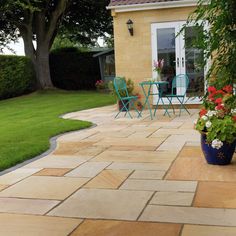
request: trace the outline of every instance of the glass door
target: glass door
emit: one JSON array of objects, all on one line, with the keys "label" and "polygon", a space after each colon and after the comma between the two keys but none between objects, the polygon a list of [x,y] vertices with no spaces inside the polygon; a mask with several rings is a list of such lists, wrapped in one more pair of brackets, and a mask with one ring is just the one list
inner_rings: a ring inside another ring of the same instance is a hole
[{"label": "glass door", "polygon": [[[185,22],[170,22],[166,23],[160,23],[152,24],[152,57],[153,61],[155,60],[164,59],[165,63],[162,72],[162,80],[170,82],[168,86],[163,87],[164,93],[171,93],[171,87],[172,81],[175,76],[179,74],[187,74],[189,78],[190,82],[189,86],[187,91],[188,103],[199,103],[201,99],[197,98],[204,93],[204,70],[200,66],[200,62],[202,58],[202,53],[197,49],[192,46],[192,42],[197,36],[197,30],[193,27],[188,27],[181,35],[179,32]],[[182,94],[181,88],[177,88],[174,92],[179,95]],[[154,97],[153,105],[157,103],[158,96]],[[156,76],[156,72],[153,71],[153,78],[157,77]],[[175,100],[172,101],[175,103]]]},{"label": "glass door", "polygon": [[182,41],[182,59],[184,64],[183,71],[188,75],[190,83],[187,92],[187,97],[191,98],[195,98],[195,101],[200,95],[200,97],[204,95],[204,80],[205,74],[204,70],[201,65],[202,65],[203,59],[203,52],[193,46],[192,46],[194,41],[198,36],[198,32],[204,30],[195,26],[194,26],[190,27],[187,27],[184,33],[184,37]]}]

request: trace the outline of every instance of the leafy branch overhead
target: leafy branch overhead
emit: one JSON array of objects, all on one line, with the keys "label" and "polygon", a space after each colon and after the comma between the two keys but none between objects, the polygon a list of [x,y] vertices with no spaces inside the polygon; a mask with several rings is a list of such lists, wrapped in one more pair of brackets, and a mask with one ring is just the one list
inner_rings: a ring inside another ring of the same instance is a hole
[{"label": "leafy branch overhead", "polygon": [[[204,64],[207,65],[208,59],[212,59],[211,61],[211,65],[209,70],[208,77],[212,83],[217,82],[219,87],[228,84],[232,84],[236,82],[236,33],[236,0],[213,0],[207,1],[203,0],[199,0],[197,9],[194,12],[189,18],[187,23],[185,27],[192,24],[204,30],[203,32],[199,31],[198,37],[195,41],[196,46],[204,51],[205,57]],[[215,80],[215,78],[219,78],[219,80]],[[207,25],[209,27],[204,27]]]}]

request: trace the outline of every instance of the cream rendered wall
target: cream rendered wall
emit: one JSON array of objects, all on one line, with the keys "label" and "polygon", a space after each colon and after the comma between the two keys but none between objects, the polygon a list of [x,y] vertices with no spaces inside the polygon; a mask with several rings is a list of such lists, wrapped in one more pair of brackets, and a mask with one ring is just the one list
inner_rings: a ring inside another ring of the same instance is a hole
[{"label": "cream rendered wall", "polygon": [[[115,50],[116,72],[116,76],[124,76],[131,79],[135,82],[136,89],[138,89],[138,83],[146,78],[152,78],[152,64],[151,31],[151,23],[171,22],[176,21],[186,20],[188,16],[195,8],[193,7],[186,7],[184,8],[176,8],[156,10],[139,11],[133,12],[112,13],[114,21],[114,32]],[[134,24],[134,36],[130,36],[127,28],[126,23],[130,18]]]}]

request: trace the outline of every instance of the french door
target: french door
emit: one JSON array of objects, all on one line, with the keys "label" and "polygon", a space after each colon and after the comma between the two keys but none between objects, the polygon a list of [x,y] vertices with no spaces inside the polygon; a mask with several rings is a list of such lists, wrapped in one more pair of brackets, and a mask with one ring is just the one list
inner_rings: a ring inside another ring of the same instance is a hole
[{"label": "french door", "polygon": [[[152,60],[164,59],[164,66],[162,70],[162,80],[168,81],[170,85],[163,87],[164,93],[171,93],[171,84],[174,77],[179,74],[187,74],[190,82],[187,91],[187,95],[188,103],[199,103],[200,101],[199,97],[203,96],[204,92],[204,82],[205,72],[200,65],[201,65],[203,54],[199,49],[193,47],[192,43],[198,35],[200,29],[194,26],[190,26],[185,29],[185,31],[179,34],[180,30],[185,22],[183,21],[179,22],[157,23],[151,25],[152,35]],[[177,87],[175,93],[179,95],[183,93],[182,89]],[[153,104],[156,104],[158,97],[154,96]],[[153,71],[153,77],[156,77],[156,72]]]}]

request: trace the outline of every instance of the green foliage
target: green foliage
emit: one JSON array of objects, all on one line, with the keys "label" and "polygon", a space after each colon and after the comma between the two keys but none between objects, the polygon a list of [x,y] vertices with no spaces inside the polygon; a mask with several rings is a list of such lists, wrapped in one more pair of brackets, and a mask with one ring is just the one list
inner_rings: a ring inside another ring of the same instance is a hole
[{"label": "green foliage", "polygon": [[201,110],[199,114],[200,115],[197,121],[196,125],[196,129],[201,132],[206,132],[207,142],[211,143],[215,140],[219,140],[220,142],[224,142],[231,143],[235,140],[236,134],[236,95],[233,94],[233,89],[231,85],[229,85],[219,90],[212,86],[208,88],[208,96],[205,97],[204,104],[204,109]]},{"label": "green foliage", "polygon": [[81,1],[75,0],[71,0],[67,10],[61,27],[59,30],[59,34],[68,38],[76,43],[80,43],[80,45],[87,46],[97,46],[97,40],[100,36],[100,38],[104,38],[108,46],[112,43],[113,27],[112,22],[112,18],[110,12],[106,8],[111,0],[79,0]]},{"label": "green foliage", "polygon": [[97,80],[100,80],[100,73],[99,64],[97,58],[93,57],[94,52],[82,52],[77,48],[71,47],[69,48],[65,48],[54,50],[50,55],[50,61],[51,77],[54,85],[58,88],[70,90],[88,90],[95,89],[95,84]]},{"label": "green foliage", "polygon": [[29,59],[25,57],[13,56],[0,56],[0,69],[1,67],[0,74],[0,98],[8,98],[18,96],[27,93],[32,92],[35,88],[36,87],[35,76],[34,70],[30,60]]},{"label": "green foliage", "polygon": [[[215,86],[219,89],[226,85],[236,83],[236,67],[235,65],[236,59],[236,0],[212,0],[208,1],[202,0],[198,0],[198,6],[194,13],[190,16],[185,26],[182,30],[189,25],[193,24],[198,27],[204,29],[203,33],[199,33],[198,37],[195,41],[195,46],[203,50],[204,54],[204,64],[205,66],[210,58],[212,62],[208,74],[208,79],[210,84]],[[208,29],[205,28],[209,25]]]},{"label": "green foliage", "polygon": [[0,170],[3,170],[23,161],[31,158],[45,151],[49,148],[49,138],[61,133],[85,128],[91,126],[91,123],[86,121],[70,120],[60,118],[59,116],[68,112],[77,111],[115,103],[113,97],[107,94],[102,94],[94,92],[73,92],[53,90],[54,91],[43,91],[20,97],[0,101],[0,124],[1,122],[0,131],[1,134],[0,139]]},{"label": "green foliage", "polygon": [[[127,89],[129,96],[132,96],[133,95],[134,87],[134,83],[131,79],[127,79],[124,77],[120,77],[120,79],[124,80],[126,83]],[[112,95],[114,95],[117,100],[118,100],[118,96],[115,89],[113,81],[110,81],[108,85],[110,91]],[[121,97],[125,97],[127,96],[125,91],[124,90],[120,90],[119,93]]]}]

